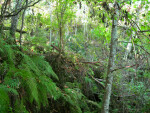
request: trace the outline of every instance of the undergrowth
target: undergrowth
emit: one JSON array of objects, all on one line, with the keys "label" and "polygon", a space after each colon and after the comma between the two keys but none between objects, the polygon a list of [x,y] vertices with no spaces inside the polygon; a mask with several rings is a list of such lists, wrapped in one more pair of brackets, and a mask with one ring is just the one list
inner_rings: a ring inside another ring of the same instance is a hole
[{"label": "undergrowth", "polygon": [[[88,99],[83,94],[80,88],[78,87],[59,87],[56,85],[61,78],[57,76],[50,65],[46,60],[45,62],[44,56],[40,55],[31,54],[29,55],[24,52],[21,52],[16,45],[9,45],[2,39],[0,39],[0,101],[1,99],[0,106],[0,113],[31,113],[29,112],[35,113],[48,112],[53,111],[55,108],[57,112],[61,112],[63,108],[67,110],[64,112],[79,113],[90,111],[90,109],[86,103]],[[58,108],[57,110],[58,106],[62,106],[59,109]],[[44,108],[48,108],[45,111]]]}]

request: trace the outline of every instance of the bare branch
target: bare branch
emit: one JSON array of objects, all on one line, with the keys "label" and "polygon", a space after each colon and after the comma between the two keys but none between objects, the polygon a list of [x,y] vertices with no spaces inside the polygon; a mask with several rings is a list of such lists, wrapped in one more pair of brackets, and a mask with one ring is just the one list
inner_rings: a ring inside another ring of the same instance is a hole
[{"label": "bare branch", "polygon": [[150,32],[150,30],[146,30],[142,31],[137,31],[139,32],[143,32],[141,33],[146,32]]},{"label": "bare branch", "polygon": [[0,15],[0,18],[4,17],[7,18],[18,15],[21,11],[29,7],[31,7],[35,5],[36,4],[42,0],[39,0],[37,1],[32,4],[27,6],[28,7],[24,6],[17,10],[17,12],[12,12],[7,15],[2,15],[4,16]]},{"label": "bare branch", "polygon": [[130,68],[138,65],[139,64],[135,64],[130,66],[119,67],[115,69],[112,70],[111,72],[112,72],[122,69],[126,68]]},{"label": "bare branch", "polygon": [[[18,33],[22,32],[23,34],[28,32],[26,31],[21,31],[20,29],[16,29],[16,32],[20,32]],[[10,30],[10,27],[3,27],[3,30]]]},{"label": "bare branch", "polygon": [[95,78],[91,75],[89,75],[91,78],[101,85],[104,90],[105,88],[105,86],[96,78]]}]

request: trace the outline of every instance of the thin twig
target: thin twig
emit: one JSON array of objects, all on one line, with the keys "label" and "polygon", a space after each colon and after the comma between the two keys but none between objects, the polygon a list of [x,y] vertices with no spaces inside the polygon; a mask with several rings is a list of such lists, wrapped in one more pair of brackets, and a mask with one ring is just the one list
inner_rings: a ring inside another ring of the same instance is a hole
[{"label": "thin twig", "polygon": [[111,72],[112,72],[122,69],[126,68],[130,68],[138,65],[139,64],[135,64],[130,66],[119,67],[115,69],[112,70]]},{"label": "thin twig", "polygon": [[102,88],[106,89],[105,88],[105,87],[99,80],[95,78],[91,75],[89,75],[90,77],[102,86]]},{"label": "thin twig", "polygon": [[[20,29],[16,29],[16,32],[20,32],[18,33],[22,32],[23,34],[28,32],[26,31],[21,31]],[[5,27],[4,25],[3,30],[10,30],[10,27]]]}]

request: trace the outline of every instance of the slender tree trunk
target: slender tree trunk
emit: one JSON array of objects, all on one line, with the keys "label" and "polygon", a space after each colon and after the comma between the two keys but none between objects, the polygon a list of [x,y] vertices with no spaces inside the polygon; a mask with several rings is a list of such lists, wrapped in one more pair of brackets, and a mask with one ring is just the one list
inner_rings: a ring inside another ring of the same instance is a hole
[{"label": "slender tree trunk", "polygon": [[86,11],[85,4],[83,4],[83,13],[84,25],[84,33],[83,31],[85,37],[86,33]]},{"label": "slender tree trunk", "polygon": [[[16,43],[15,40],[15,34],[17,27],[19,14],[17,15],[12,17],[11,22],[10,35],[11,35],[10,42],[11,44]],[[16,0],[16,3],[14,11],[15,10],[16,10],[20,8],[21,6],[22,0]],[[12,39],[12,40],[11,41],[11,39]]]},{"label": "slender tree trunk", "polygon": [[60,53],[62,53],[64,49],[63,44],[64,44],[63,37],[63,18],[64,14],[63,13],[65,12],[61,12],[61,13],[60,17],[61,15],[59,27],[60,41]]},{"label": "slender tree trunk", "polygon": [[114,5],[114,11],[115,9],[113,16],[112,30],[111,37],[111,42],[110,49],[109,60],[108,64],[107,75],[105,87],[105,91],[103,99],[103,102],[102,111],[100,112],[104,113],[108,113],[109,111],[110,98],[111,94],[113,78],[113,71],[115,67],[115,59],[116,55],[117,39],[117,27],[118,21],[119,9],[117,1]]},{"label": "slender tree trunk", "polygon": [[2,3],[1,12],[0,25],[0,38],[2,36],[3,32],[3,23],[4,17],[3,17],[6,11],[8,2],[10,1],[6,0],[5,0],[3,4]]},{"label": "slender tree trunk", "polygon": [[28,4],[28,0],[26,0],[26,7],[23,12],[22,17],[22,22],[20,34],[20,39],[19,40],[20,44],[20,48],[21,50],[22,38],[22,32],[24,24],[24,18],[25,14]]},{"label": "slender tree trunk", "polygon": [[75,37],[77,34],[77,20],[75,18]]},{"label": "slender tree trunk", "polygon": [[51,30],[52,24],[52,11],[51,7],[52,9],[51,3],[50,1],[50,32],[49,43],[51,46],[52,38],[52,28]]},{"label": "slender tree trunk", "polygon": [[[131,36],[131,37],[127,46],[124,58],[126,61],[127,61],[130,51],[131,53],[132,45],[134,46],[135,45],[131,43],[134,38],[137,38],[135,31],[132,31]],[[136,28],[137,29],[138,29],[139,23],[139,14],[141,6],[140,5],[142,4],[140,4],[137,9],[136,11],[137,15],[136,13],[136,17],[135,21],[137,25],[132,26]],[[135,56],[136,56],[135,46],[134,48]]]},{"label": "slender tree trunk", "polygon": [[133,36],[133,32],[132,31],[129,42],[127,45],[127,46],[124,58],[126,61],[128,58],[128,56],[131,51],[132,47],[132,45],[131,41]]},{"label": "slender tree trunk", "polygon": [[62,31],[62,23],[60,22],[59,30],[60,40],[60,54],[63,50],[63,44]]}]

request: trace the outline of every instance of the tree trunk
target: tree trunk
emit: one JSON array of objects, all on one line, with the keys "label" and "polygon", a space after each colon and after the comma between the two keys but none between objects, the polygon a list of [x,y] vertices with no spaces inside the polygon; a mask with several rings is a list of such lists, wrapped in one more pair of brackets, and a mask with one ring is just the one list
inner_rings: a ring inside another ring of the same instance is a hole
[{"label": "tree trunk", "polygon": [[24,24],[24,20],[25,14],[28,4],[28,0],[26,0],[26,7],[23,12],[22,16],[22,20],[21,29],[19,43],[20,41],[20,48],[21,50],[22,38],[22,32]]},{"label": "tree trunk", "polygon": [[77,34],[77,20],[75,18],[75,37]]},{"label": "tree trunk", "polygon": [[[136,31],[132,31],[131,33],[131,37],[129,42],[127,46],[125,54],[124,59],[127,61],[129,54],[130,53],[132,49],[132,44],[133,46],[135,45],[131,43],[134,38],[137,38],[137,36],[135,32]],[[135,18],[136,25],[132,25],[132,27],[135,27],[133,28],[138,29],[139,23],[139,13],[141,8],[141,4],[140,4],[137,9],[136,11],[137,15],[136,13],[136,20]],[[135,56],[136,56],[135,46],[134,48]]]},{"label": "tree trunk", "polygon": [[7,1],[3,1],[5,2],[3,3],[1,8],[1,12],[0,25],[0,38],[2,36],[3,32],[3,26],[4,28],[3,24],[4,18],[3,16],[5,15],[8,3],[8,0],[5,0]]},{"label": "tree trunk", "polygon": [[62,53],[63,49],[63,44],[62,31],[62,23],[60,23],[59,29],[60,41],[60,53]]},{"label": "tree trunk", "polygon": [[110,98],[111,94],[112,87],[113,77],[113,71],[115,67],[115,59],[116,55],[117,39],[117,27],[118,21],[119,9],[117,1],[114,5],[114,11],[115,9],[113,16],[112,30],[111,37],[111,42],[110,49],[109,60],[108,64],[107,75],[105,87],[105,91],[103,99],[103,103],[102,110],[101,112],[104,113],[108,113],[109,111]]},{"label": "tree trunk", "polygon": [[52,5],[50,1],[49,5],[50,4],[50,31],[49,42],[50,46],[52,42],[52,8],[51,10],[52,6],[51,5]]},{"label": "tree trunk", "polygon": [[132,31],[129,42],[127,45],[126,51],[125,54],[124,59],[127,61],[129,53],[130,53],[132,48],[132,44],[131,40],[132,42],[133,33]]},{"label": "tree trunk", "polygon": [[[11,37],[9,42],[12,44],[16,43],[15,40],[15,34],[17,27],[19,14],[17,15],[12,17],[11,20],[11,24],[10,33]],[[14,11],[15,9],[17,11],[21,6],[22,0],[16,0],[16,3]],[[12,39],[12,40],[11,41],[11,39]]]}]

